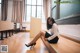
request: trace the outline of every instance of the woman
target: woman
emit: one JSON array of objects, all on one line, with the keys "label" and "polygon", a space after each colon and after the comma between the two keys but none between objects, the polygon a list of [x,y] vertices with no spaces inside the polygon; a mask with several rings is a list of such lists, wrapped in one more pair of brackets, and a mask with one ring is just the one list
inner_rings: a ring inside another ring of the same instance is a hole
[{"label": "woman", "polygon": [[57,43],[59,38],[58,37],[59,33],[58,32],[58,27],[54,20],[54,19],[49,17],[47,20],[47,27],[48,31],[40,31],[35,37],[29,44],[25,44],[27,47],[35,45],[37,40],[43,36],[46,42],[47,41],[50,43]]}]

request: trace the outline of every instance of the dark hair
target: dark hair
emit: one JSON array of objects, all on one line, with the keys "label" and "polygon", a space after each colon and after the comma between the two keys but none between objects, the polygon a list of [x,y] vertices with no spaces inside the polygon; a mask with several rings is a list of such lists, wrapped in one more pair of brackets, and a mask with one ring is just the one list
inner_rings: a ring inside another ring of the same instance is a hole
[{"label": "dark hair", "polygon": [[[47,28],[48,30],[51,29],[53,24],[55,23],[55,20],[52,18],[48,17],[47,20]],[[49,24],[48,20],[50,19],[52,21],[52,25],[50,24]]]}]

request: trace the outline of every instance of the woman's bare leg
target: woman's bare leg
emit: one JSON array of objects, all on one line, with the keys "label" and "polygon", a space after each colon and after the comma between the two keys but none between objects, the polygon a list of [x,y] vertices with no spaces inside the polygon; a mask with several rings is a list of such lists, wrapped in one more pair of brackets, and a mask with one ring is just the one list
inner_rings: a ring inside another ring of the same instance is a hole
[{"label": "woman's bare leg", "polygon": [[34,38],[29,44],[29,45],[36,42],[40,37],[41,39],[41,36],[45,37],[45,31],[40,31]]}]

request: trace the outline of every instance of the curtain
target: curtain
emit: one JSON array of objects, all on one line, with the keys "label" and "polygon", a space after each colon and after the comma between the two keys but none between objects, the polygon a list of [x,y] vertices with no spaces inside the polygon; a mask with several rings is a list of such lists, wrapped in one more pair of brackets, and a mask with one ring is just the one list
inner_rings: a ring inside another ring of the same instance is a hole
[{"label": "curtain", "polygon": [[2,7],[1,12],[1,20],[6,21],[7,20],[7,16],[8,6],[8,0],[2,0],[2,4],[1,9]]},{"label": "curtain", "polygon": [[51,15],[51,0],[43,0],[43,9],[45,17],[46,18],[50,17]]},{"label": "curtain", "polygon": [[43,10],[45,18],[49,17],[47,15],[47,0],[43,0]]},{"label": "curtain", "polygon": [[22,28],[22,20],[24,16],[25,4],[25,0],[15,0],[13,1],[13,5],[12,16],[12,21],[16,23],[20,23],[20,28]]}]

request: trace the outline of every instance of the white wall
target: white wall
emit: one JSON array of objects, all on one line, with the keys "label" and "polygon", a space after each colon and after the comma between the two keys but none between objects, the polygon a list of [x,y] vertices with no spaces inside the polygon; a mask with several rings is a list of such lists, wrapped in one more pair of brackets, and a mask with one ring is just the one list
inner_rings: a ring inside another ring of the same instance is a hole
[{"label": "white wall", "polygon": [[78,25],[59,25],[59,30],[60,34],[62,34],[68,37],[70,37],[77,40],[80,40],[80,24]]}]

